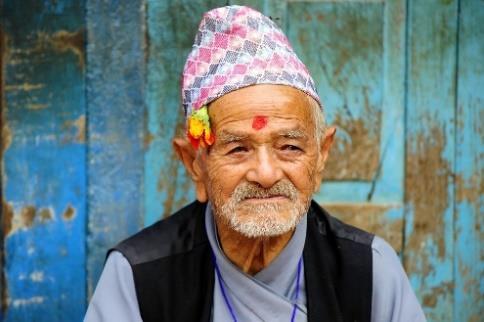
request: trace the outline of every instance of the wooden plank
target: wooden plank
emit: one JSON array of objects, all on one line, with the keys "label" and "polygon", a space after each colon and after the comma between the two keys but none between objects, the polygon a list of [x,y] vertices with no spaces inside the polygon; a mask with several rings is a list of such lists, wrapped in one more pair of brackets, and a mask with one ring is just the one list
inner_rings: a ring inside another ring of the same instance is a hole
[{"label": "wooden plank", "polygon": [[339,128],[337,135],[341,143],[332,152],[332,161],[328,165],[321,191],[315,196],[332,214],[346,222],[379,235],[391,243],[398,252],[402,251],[403,233],[404,120],[405,32],[406,2],[396,0],[385,3],[344,1],[333,1],[289,2],[286,22],[289,38],[315,78],[328,116],[328,123],[335,123]]},{"label": "wooden plank", "polygon": [[145,110],[144,106],[145,66],[145,37],[144,0],[118,2],[114,1],[100,1],[88,0],[86,15],[88,37],[87,60],[88,136],[88,206],[89,212],[87,245],[88,249],[87,270],[88,276],[87,283],[89,296],[93,292],[102,268],[107,250],[121,240],[142,228],[143,214],[144,122]]},{"label": "wooden plank", "polygon": [[2,204],[3,250],[2,305],[3,321],[76,321],[85,312],[85,230],[86,212],[85,157],[86,153],[85,134],[85,110],[84,7],[84,1],[65,1],[49,2],[4,0],[2,4],[2,79]]},{"label": "wooden plank", "polygon": [[311,72],[325,106],[328,122],[338,127],[337,138],[327,164],[325,178],[331,180],[371,181],[377,173],[380,161],[380,134],[382,121],[383,65],[383,34],[384,8],[381,3],[326,3],[312,2],[310,3],[289,3],[287,9],[287,33],[296,51]]},{"label": "wooden plank", "polygon": [[372,179],[372,185],[366,199],[376,203],[394,203],[403,204],[404,194],[404,155],[405,139],[404,135],[405,109],[405,56],[406,50],[405,46],[406,22],[407,9],[405,0],[391,0],[385,2],[384,7],[383,63],[383,89],[381,138],[380,152],[381,150],[380,164],[376,174]]},{"label": "wooden plank", "polygon": [[454,142],[454,108],[455,98],[457,15],[458,1],[410,1],[409,3],[408,32],[408,94],[406,128],[406,170],[405,187],[407,203],[404,252],[404,264],[429,321],[452,321],[453,311],[453,290],[454,286],[453,265],[454,250],[453,237],[454,184],[453,175],[455,147]]},{"label": "wooden plank", "polygon": [[484,135],[482,125],[484,118],[484,1],[462,0],[460,6],[460,16],[458,41],[458,63],[456,127],[455,191],[456,195],[455,232],[455,248],[454,271],[455,278],[454,303],[454,321],[482,321],[484,310],[482,280],[484,273],[484,253],[482,245],[484,235],[482,219],[484,201],[483,160],[484,150],[483,139]]},{"label": "wooden plank", "polygon": [[180,99],[180,76],[187,56],[192,46],[196,31],[203,13],[213,8],[225,5],[225,1],[219,0],[207,0],[194,2],[188,0],[171,2],[147,0],[147,27],[149,38],[149,45],[147,76],[147,90],[145,102],[147,109],[147,113],[145,169],[145,226],[175,211],[195,198],[191,180],[187,177],[181,162],[177,160],[172,148],[171,142],[175,134],[184,135],[185,124]]}]

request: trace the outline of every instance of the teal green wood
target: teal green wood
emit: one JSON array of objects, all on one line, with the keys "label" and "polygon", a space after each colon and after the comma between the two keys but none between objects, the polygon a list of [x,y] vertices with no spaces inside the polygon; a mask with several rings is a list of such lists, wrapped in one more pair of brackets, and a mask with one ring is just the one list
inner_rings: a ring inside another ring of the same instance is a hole
[{"label": "teal green wood", "polygon": [[86,308],[85,265],[86,200],[85,87],[85,61],[84,48],[85,34],[84,13],[85,5],[83,1],[1,1],[1,48],[1,122],[2,156],[1,191],[2,195],[1,304],[0,320],[12,322],[22,321],[55,322],[80,320]]},{"label": "teal green wood", "polygon": [[454,321],[481,321],[484,310],[484,288],[483,235],[484,193],[483,189],[484,157],[483,131],[484,97],[484,1],[462,0],[460,6],[458,43],[457,96],[455,114],[456,129],[455,182],[456,204],[454,218],[455,251],[454,262]]},{"label": "teal green wood", "polygon": [[455,248],[454,242],[455,178],[453,171],[456,164],[455,155],[456,151],[455,138],[456,129],[455,122],[456,80],[457,63],[458,1],[409,1],[408,20],[407,66],[408,80],[406,123],[406,167],[405,190],[407,207],[406,218],[404,253],[405,267],[429,321],[453,321],[455,274],[454,268]]},{"label": "teal green wood", "polygon": [[397,250],[401,251],[403,218],[404,134],[405,52],[405,20],[406,10],[405,1],[337,1],[288,1],[283,19],[287,34],[296,51],[308,67],[315,79],[329,124],[337,126],[336,142],[329,158],[320,192],[316,194],[315,199],[330,208],[334,214],[389,239]]},{"label": "teal green wood", "polygon": [[[287,10],[287,23],[288,36],[303,60],[310,70],[314,78],[324,106],[328,123],[337,125],[338,129],[336,142],[326,168],[326,180],[345,181],[371,181],[377,172],[380,154],[383,78],[383,26],[384,12],[382,3],[320,2],[289,3]],[[328,197],[330,201],[341,200],[341,196],[337,199]],[[329,195],[324,190],[321,197]],[[366,193],[370,193],[370,184]]]},{"label": "teal green wood", "polygon": [[361,2],[343,1],[337,2],[315,1],[313,2],[290,2],[287,9],[286,22],[288,36],[315,79],[322,99],[329,124],[336,125],[338,129],[336,143],[328,162],[324,186],[316,198],[322,202],[352,202],[403,203],[403,153],[404,75],[405,6],[403,1],[390,1],[384,5],[380,2]]}]

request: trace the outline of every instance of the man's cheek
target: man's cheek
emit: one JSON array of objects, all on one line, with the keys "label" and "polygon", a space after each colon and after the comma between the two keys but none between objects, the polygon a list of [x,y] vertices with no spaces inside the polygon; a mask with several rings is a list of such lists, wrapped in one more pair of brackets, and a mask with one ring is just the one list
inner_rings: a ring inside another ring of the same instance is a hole
[{"label": "man's cheek", "polygon": [[227,167],[215,167],[217,168],[208,169],[208,179],[212,188],[217,194],[226,193],[226,191],[231,189],[231,186],[235,184],[237,180],[235,175],[231,173]]},{"label": "man's cheek", "polygon": [[299,169],[299,170],[294,172],[291,176],[291,180],[296,187],[299,192],[303,194],[312,194],[319,177],[314,167],[304,166]]},{"label": "man's cheek", "polygon": [[212,166],[207,168],[207,172],[208,174],[209,180],[214,181],[212,182],[216,181],[223,172],[222,169],[222,167],[218,166]]}]

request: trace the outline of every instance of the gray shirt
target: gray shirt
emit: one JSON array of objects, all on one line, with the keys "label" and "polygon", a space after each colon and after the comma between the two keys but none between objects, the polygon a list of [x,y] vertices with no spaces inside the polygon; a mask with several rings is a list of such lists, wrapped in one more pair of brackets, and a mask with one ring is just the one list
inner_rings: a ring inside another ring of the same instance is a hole
[{"label": "gray shirt", "polygon": [[[305,290],[304,271],[302,256],[305,242],[307,222],[306,216],[298,224],[292,237],[286,246],[270,265],[253,276],[244,273],[225,256],[218,241],[215,224],[212,216],[211,207],[207,207],[205,222],[208,238],[223,280],[220,282],[215,274],[215,278],[212,317],[212,322],[222,322],[233,321],[227,304],[222,293],[221,282],[228,299],[235,312],[238,321],[262,322],[267,321],[291,321],[292,312],[296,303],[295,322],[307,322],[307,314]],[[297,300],[296,297],[298,265],[301,259],[301,270]]]},{"label": "gray shirt", "polygon": [[[264,270],[253,276],[246,275],[233,265],[225,256],[219,246],[211,212],[207,206],[206,221],[207,234],[223,278],[224,288],[228,293],[232,305],[238,314],[238,321],[290,321],[294,301],[297,266],[304,244],[306,232],[306,218],[301,221],[289,243],[274,261]],[[372,244],[373,260],[372,322],[392,322],[425,321],[425,317],[396,254],[389,244],[379,237],[375,237]],[[128,322],[142,321],[138,306],[131,267],[125,257],[120,252],[112,252],[107,259],[104,269],[90,303],[84,321],[89,322],[105,322],[109,321]],[[217,278],[215,278],[212,318],[215,322],[232,320],[222,295],[220,285]],[[306,296],[304,288],[304,274],[301,274],[300,283],[303,287],[296,302],[297,306],[296,321],[307,321],[306,310]]]}]

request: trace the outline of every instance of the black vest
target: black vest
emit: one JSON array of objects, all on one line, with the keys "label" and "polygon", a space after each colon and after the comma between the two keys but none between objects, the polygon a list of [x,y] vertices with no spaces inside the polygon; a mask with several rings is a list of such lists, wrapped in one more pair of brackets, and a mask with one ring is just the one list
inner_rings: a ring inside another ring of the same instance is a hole
[{"label": "black vest", "polygon": [[[195,201],[168,218],[148,227],[117,245],[114,249],[120,251],[128,260],[132,268],[137,297],[142,318],[146,322],[209,321],[212,307],[214,280],[214,268],[212,263],[210,245],[206,234],[204,216],[206,205]],[[373,235],[343,223],[332,217],[313,201],[308,214],[307,234],[303,253],[309,322],[344,322],[349,321],[370,322],[371,316],[372,282],[372,253],[371,246]]]}]

